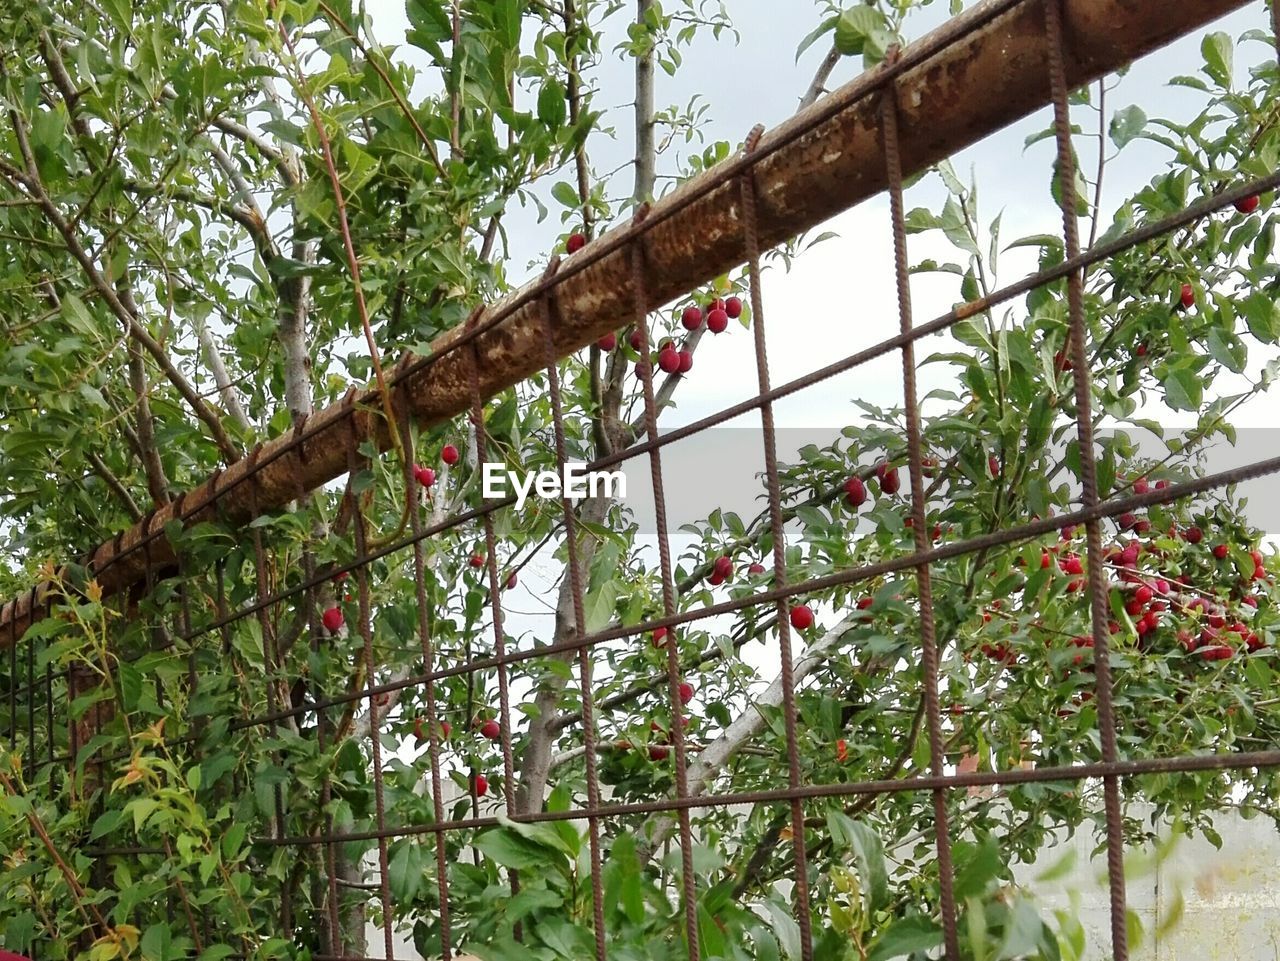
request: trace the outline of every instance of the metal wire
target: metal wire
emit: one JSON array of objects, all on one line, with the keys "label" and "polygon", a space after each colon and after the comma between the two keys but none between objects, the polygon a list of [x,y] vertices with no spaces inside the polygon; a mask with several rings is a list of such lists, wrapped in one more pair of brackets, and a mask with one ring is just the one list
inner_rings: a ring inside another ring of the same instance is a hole
[{"label": "metal wire", "polygon": [[[741,195],[755,356],[759,394],[764,397],[771,389],[761,284],[760,251],[756,189],[752,168],[748,168],[741,179]],[[787,585],[786,548],[775,427],[772,402],[760,404],[765,463],[765,477],[768,494],[774,582],[779,588]],[[788,785],[793,791],[801,786],[800,758],[797,733],[797,716],[790,621],[785,598],[779,598],[775,604],[779,642],[780,673],[783,695],[783,716],[787,753]],[[802,961],[813,961],[812,927],[803,802],[795,797],[790,805],[797,920],[801,941]],[[749,155],[758,150],[763,127],[758,125],[747,136],[744,152]]]},{"label": "metal wire", "polygon": [[[632,290],[636,307],[634,321],[639,337],[640,362],[637,367],[643,388],[643,418],[646,436],[654,443],[649,452],[650,472],[653,490],[664,616],[675,616],[676,604],[660,449],[656,442],[659,436],[648,323],[644,234],[639,234],[631,246]],[[676,799],[688,798],[687,756],[678,645],[673,641],[666,644],[670,721],[668,733],[674,749]],[[689,810],[681,808],[677,813],[681,864],[681,879],[689,961],[698,961],[700,955],[696,884],[693,865],[693,841]],[[642,222],[650,209],[644,204],[637,211],[635,219]]]},{"label": "metal wire", "polygon": [[[897,87],[888,87],[882,105],[882,136],[889,189],[900,328],[904,336],[910,335],[913,325],[903,192],[903,177],[898,138],[899,125]],[[926,561],[916,568],[925,713],[927,721],[931,773],[935,776],[944,774],[944,743],[938,689],[939,663],[930,564]],[[916,362],[913,342],[909,340],[902,347],[903,386],[906,417],[914,544],[917,554],[925,554],[930,546],[924,476],[922,431],[916,377]],[[945,790],[933,791],[935,841],[938,863],[944,942],[948,961],[960,961],[949,821]]]}]

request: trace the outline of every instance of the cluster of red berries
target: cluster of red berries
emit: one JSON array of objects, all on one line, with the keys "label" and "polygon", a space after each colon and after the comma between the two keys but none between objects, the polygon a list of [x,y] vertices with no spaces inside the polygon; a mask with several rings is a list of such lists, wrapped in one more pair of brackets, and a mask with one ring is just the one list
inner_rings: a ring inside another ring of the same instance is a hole
[{"label": "cluster of red berries", "polygon": [[[670,733],[666,726],[655,719],[650,724],[650,744],[647,752],[650,760],[657,762],[666,760],[670,755]],[[682,715],[680,719],[682,729],[688,728],[690,721],[690,717]],[[620,742],[624,748],[630,748],[630,742]],[[682,690],[682,699],[686,704],[689,698],[684,698]],[[690,687],[690,698],[693,691]]]},{"label": "cluster of red berries", "polygon": [[[424,488],[429,488],[433,486],[436,480],[436,473],[433,468],[414,464],[412,468],[412,473],[419,484]],[[441,459],[444,464],[451,466],[457,463],[460,457],[459,449],[454,444],[446,444],[441,451]]]},{"label": "cluster of red berries", "polygon": [[[1226,602],[1192,594],[1191,576],[1185,573],[1164,573],[1159,570],[1143,570],[1139,564],[1144,555],[1157,561],[1166,555],[1160,548],[1134,538],[1125,543],[1113,545],[1104,556],[1115,604],[1126,612],[1138,637],[1137,649],[1143,651],[1151,649],[1155,635],[1167,623],[1178,624],[1177,637],[1182,649],[1207,661],[1228,660],[1240,651],[1255,652],[1267,647],[1266,641],[1237,615],[1233,617]],[[1084,563],[1077,553],[1064,553],[1056,562],[1060,572],[1073,578],[1066,586],[1068,592],[1079,591],[1083,586]],[[1016,659],[1008,643],[988,641],[980,646],[983,654],[991,659],[1010,664]],[[1250,551],[1253,568],[1252,577],[1239,581],[1238,589],[1269,577],[1261,551]],[[1146,519],[1125,515],[1118,519],[1120,530],[1149,535],[1152,526]],[[1180,530],[1174,526],[1168,533],[1193,546],[1203,542],[1205,532],[1196,525]],[[1070,642],[1081,650],[1071,657],[1073,666],[1080,666],[1093,646],[1093,639],[1079,636]],[[1056,544],[1041,552],[1040,569],[1049,569],[1061,548]],[[1231,556],[1228,543],[1218,543],[1209,552],[1219,562]],[[1154,486],[1144,477],[1133,483],[1135,493],[1145,493]],[[1257,596],[1247,593],[1238,601],[1243,607],[1258,608]],[[989,623],[1001,603],[995,600],[983,614],[983,621]],[[1075,536],[1075,529],[1069,526],[1062,529],[1062,540],[1067,543]],[[1110,634],[1121,634],[1120,622],[1113,620],[1108,625]],[[1168,486],[1167,480],[1154,482],[1157,490]]]},{"label": "cluster of red berries", "polygon": [[[711,333],[719,334],[727,329],[729,320],[741,317],[744,305],[740,298],[733,296],[724,299],[716,298],[707,303],[705,308],[695,305],[685,306],[680,317],[682,326],[689,332],[697,331],[705,322]],[[691,371],[693,363],[693,350],[687,347],[679,347],[668,337],[659,342],[655,360],[660,370],[668,374],[684,374]],[[632,350],[638,353],[643,352],[647,340],[646,333],[638,328],[633,328],[628,340]],[[611,332],[597,340],[597,347],[606,352],[614,351],[618,342],[616,332]],[[643,357],[637,364],[637,370],[641,369],[645,361]]]}]

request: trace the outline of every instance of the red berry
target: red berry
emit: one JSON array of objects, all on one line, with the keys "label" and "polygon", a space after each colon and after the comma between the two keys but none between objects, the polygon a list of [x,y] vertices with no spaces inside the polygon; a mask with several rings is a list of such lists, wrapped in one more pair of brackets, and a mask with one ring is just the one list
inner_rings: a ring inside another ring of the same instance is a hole
[{"label": "red berry", "polygon": [[452,444],[446,444],[441,451],[441,460],[447,465],[454,465],[460,460],[460,454],[458,448]]},{"label": "red berry", "polygon": [[708,579],[708,583],[712,586],[719,586],[725,582],[725,576],[718,573],[712,573]]},{"label": "red berry", "polygon": [[650,759],[654,761],[662,761],[667,759],[670,752],[668,747],[659,745],[651,745],[648,751]]},{"label": "red berry", "polygon": [[484,555],[477,553],[472,555],[469,561],[471,567],[477,569],[483,567],[486,559]]},{"label": "red berry", "polygon": [[867,498],[867,494],[865,485],[861,478],[855,476],[850,478],[845,482],[844,487],[846,498],[849,504],[856,509],[866,502]]},{"label": "red berry", "polygon": [[1148,493],[1150,486],[1148,480],[1144,477],[1136,479],[1133,485],[1133,489],[1134,493],[1139,495]]},{"label": "red berry", "polygon": [[651,639],[652,646],[656,648],[662,648],[666,646],[665,638],[667,637],[669,630],[667,627],[659,627],[652,632]]},{"label": "red berry", "polygon": [[1125,609],[1130,616],[1137,616],[1143,613],[1144,609],[1143,603],[1134,598],[1126,602]]},{"label": "red berry", "polygon": [[729,316],[725,310],[717,308],[710,311],[707,316],[707,327],[712,333],[717,334],[724,332],[728,326]]},{"label": "red berry", "polygon": [[1257,609],[1259,602],[1257,597],[1252,595],[1247,595],[1242,599],[1242,603],[1252,608]]},{"label": "red berry", "polygon": [[682,374],[688,373],[692,369],[693,363],[693,354],[691,350],[685,349],[678,351],[679,361],[678,372]]},{"label": "red berry", "polygon": [[1133,528],[1137,522],[1135,514],[1127,512],[1119,516],[1117,521],[1121,531],[1128,530]]},{"label": "red berry", "polygon": [[857,601],[857,609],[862,610],[866,610],[873,606],[874,602],[874,598],[870,596],[864,596]]},{"label": "red berry", "polygon": [[681,316],[681,322],[686,330],[693,331],[697,329],[702,325],[703,319],[703,311],[697,306],[691,305],[684,309]]},{"label": "red berry", "polygon": [[506,587],[508,590],[513,589],[517,586],[518,580],[517,572],[512,571],[509,575],[506,581]]},{"label": "red berry", "polygon": [[1256,195],[1243,198],[1235,203],[1235,208],[1242,214],[1250,214],[1257,210],[1260,203],[1260,198]]},{"label": "red berry", "polygon": [[983,654],[991,660],[1004,661],[1010,658],[1011,652],[1008,644],[1004,643],[996,644],[991,644],[987,643],[982,645],[981,650]]},{"label": "red berry", "polygon": [[836,758],[838,762],[842,763],[846,761],[848,756],[847,743],[844,739],[838,739],[836,743]]},{"label": "red berry", "polygon": [[420,485],[425,488],[430,488],[434,483],[436,479],[435,471],[430,468],[414,466],[414,475]]},{"label": "red berry", "polygon": [[486,796],[489,785],[486,776],[478,773],[475,777],[475,790],[477,796]]},{"label": "red berry", "polygon": [[1215,558],[1222,560],[1226,559],[1229,554],[1229,546],[1225,544],[1219,544],[1214,547],[1212,552]]},{"label": "red berry", "polygon": [[322,615],[322,623],[326,630],[332,633],[341,629],[344,623],[344,616],[342,610],[338,607],[334,606],[325,610]]},{"label": "red berry", "polygon": [[570,235],[566,243],[566,249],[569,254],[575,253],[582,249],[586,243],[586,237],[582,234],[576,232]]},{"label": "red berry", "polygon": [[694,695],[694,689],[692,685],[687,682],[681,682],[678,688],[679,696],[682,704],[688,704],[692,699]]},{"label": "red berry", "polygon": [[1083,566],[1081,558],[1076,555],[1070,555],[1062,562],[1062,569],[1064,573],[1075,576],[1083,574]]},{"label": "red berry", "polygon": [[501,730],[500,724],[494,719],[490,719],[482,724],[479,729],[480,734],[485,738],[491,740],[497,740],[500,738]]},{"label": "red berry", "polygon": [[679,353],[674,347],[668,346],[660,351],[658,357],[658,364],[661,370],[667,373],[674,373],[679,370],[681,362]]},{"label": "red berry", "polygon": [[877,467],[877,471],[882,491],[887,494],[895,494],[900,490],[901,484],[901,480],[899,472],[896,468],[889,468],[886,462],[882,462]]},{"label": "red berry", "polygon": [[1137,347],[1135,352],[1137,357],[1145,357],[1148,353],[1148,347],[1146,343],[1140,343]]},{"label": "red berry", "polygon": [[1154,595],[1152,588],[1146,585],[1139,586],[1134,594],[1134,599],[1139,603],[1144,605],[1151,601]]},{"label": "red berry", "polygon": [[1166,489],[1169,485],[1169,481],[1166,479],[1162,479],[1155,482],[1154,489],[1158,491]]},{"label": "red berry", "polygon": [[739,297],[731,296],[724,301],[724,308],[729,318],[736,319],[741,316],[743,309],[743,303]]},{"label": "red berry", "polygon": [[999,476],[1000,472],[1000,464],[998,459],[994,455],[990,455],[988,461],[988,465],[989,473],[993,478]]},{"label": "red berry", "polygon": [[714,571],[723,577],[727,577],[731,574],[733,567],[732,559],[726,555],[720,555],[714,562]]},{"label": "red berry", "polygon": [[1267,570],[1263,567],[1260,566],[1255,568],[1252,577],[1253,580],[1264,580],[1267,575]]},{"label": "red berry", "polygon": [[1150,520],[1143,518],[1136,521],[1133,528],[1135,533],[1139,535],[1144,535],[1150,532],[1151,528]]},{"label": "red berry", "polygon": [[1049,553],[1046,551],[1042,553],[1040,564],[1040,569],[1048,569],[1051,564],[1051,558]]},{"label": "red berry", "polygon": [[443,720],[438,723],[442,738],[447,738],[450,736],[452,729],[451,723],[447,720]]},{"label": "red berry", "polygon": [[1259,550],[1251,550],[1250,555],[1256,567],[1260,568],[1264,566],[1264,556]]},{"label": "red berry", "polygon": [[634,328],[629,335],[629,343],[632,349],[638,352],[643,349],[645,341],[645,333],[638,328]]},{"label": "red berry", "polygon": [[602,351],[609,352],[615,349],[617,342],[617,337],[616,332],[610,332],[597,341],[597,345]]},{"label": "red berry", "polygon": [[1184,537],[1188,542],[1194,545],[1200,543],[1203,538],[1203,531],[1197,526],[1192,526],[1186,530]]},{"label": "red berry", "polygon": [[706,309],[708,315],[711,311],[718,310],[725,310],[726,306],[726,302],[720,298],[715,298],[707,302]]},{"label": "red berry", "polygon": [[791,608],[789,616],[792,627],[798,630],[806,630],[813,626],[815,619],[813,612],[807,605],[798,605]]},{"label": "red berry", "polygon": [[1056,369],[1063,372],[1068,372],[1073,370],[1073,363],[1067,355],[1065,348],[1056,352],[1054,360]]},{"label": "red berry", "polygon": [[748,571],[749,575],[757,575],[765,573],[766,569],[761,563],[754,563],[749,566]]},{"label": "red berry", "polygon": [[1182,306],[1187,309],[1191,308],[1195,302],[1195,291],[1193,287],[1190,283],[1185,283],[1181,286],[1180,301]]},{"label": "red berry", "polygon": [[1214,661],[1230,659],[1233,655],[1234,651],[1232,647],[1224,645],[1214,645],[1216,646],[1201,647],[1197,652],[1200,657],[1206,660]]}]

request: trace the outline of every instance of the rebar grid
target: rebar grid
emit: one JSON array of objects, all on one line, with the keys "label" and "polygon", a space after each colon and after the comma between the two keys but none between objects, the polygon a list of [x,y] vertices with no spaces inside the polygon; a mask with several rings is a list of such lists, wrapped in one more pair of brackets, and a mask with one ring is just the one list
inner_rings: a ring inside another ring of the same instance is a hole
[{"label": "rebar grid", "polygon": [[[739,185],[758,388],[756,396],[675,430],[660,433],[651,362],[641,361],[644,439],[586,465],[598,471],[646,454],[655,497],[662,614],[637,624],[587,632],[579,523],[568,497],[560,499],[574,629],[562,643],[510,651],[504,627],[495,515],[515,498],[491,501],[438,520],[426,515],[409,469],[412,433],[407,412],[393,428],[405,438],[404,497],[411,499],[410,533],[387,544],[372,543],[361,499],[349,489],[345,497],[354,519],[354,558],[317,569],[310,546],[304,549],[299,583],[272,588],[267,547],[258,527],[250,531],[257,600],[230,610],[221,565],[216,569],[215,616],[196,626],[184,590],[176,639],[154,622],[151,650],[188,645],[190,689],[198,689],[197,644],[215,632],[228,653],[234,624],[253,618],[262,636],[267,711],[233,720],[229,732],[267,731],[279,762],[279,728],[313,716],[320,753],[336,732],[329,712],[363,705],[369,728],[375,829],[334,830],[328,772],[315,807],[324,830],[300,836],[286,833],[287,807],[280,784],[272,786],[274,815],[269,832],[252,840],[263,849],[324,847],[326,950],[318,959],[366,961],[374,956],[347,953],[339,911],[337,847],[348,842],[377,842],[376,888],[385,961],[394,961],[395,909],[389,879],[388,847],[391,839],[430,835],[434,845],[443,957],[454,956],[447,837],[501,824],[586,820],[596,961],[607,959],[601,825],[626,815],[672,813],[678,822],[679,889],[689,961],[700,958],[692,811],[750,803],[786,805],[792,830],[794,905],[803,961],[813,959],[809,875],[805,845],[805,801],[926,791],[931,795],[945,957],[960,959],[947,797],[963,788],[1102,779],[1113,959],[1128,959],[1120,783],[1126,776],[1280,767],[1280,751],[1127,759],[1118,754],[1111,671],[1102,521],[1126,512],[1195,496],[1239,481],[1280,472],[1278,457],[1142,493],[1103,499],[1098,488],[1083,277],[1086,268],[1200,219],[1238,200],[1280,186],[1279,173],[1208,196],[1177,214],[1085,251],[1080,250],[1061,0],[1043,0],[1066,260],[922,325],[913,321],[895,78],[1024,0],[1002,0],[915,49],[897,52],[855,88],[857,97],[878,97],[889,195],[900,333],[781,386],[771,385],[761,278],[755,166],[763,158],[759,127],[746,138],[743,154],[708,178],[689,201],[733,181]],[[1031,539],[1076,523],[1085,525],[1101,761],[1064,766],[962,774],[946,770],[931,569],[937,562]],[[1082,498],[1079,510],[934,547],[929,536],[915,343],[1038,287],[1066,280]],[[673,796],[638,802],[605,801],[597,767],[597,720],[590,653],[600,645],[756,607],[776,612],[787,768],[785,788],[692,794],[687,783],[691,749],[684,732],[680,656],[676,643],[665,645],[674,786]],[[805,783],[801,765],[788,602],[803,595],[909,570],[916,579],[920,629],[921,685],[929,748],[928,775],[830,784]],[[773,403],[894,351],[901,352],[914,549],[909,553],[791,584],[788,569]],[[696,610],[678,611],[666,512],[662,449],[755,409],[761,416],[774,586]],[[577,660],[587,804],[566,810],[522,812],[518,806],[509,672],[515,666],[555,658]],[[475,769],[469,772],[470,816],[450,819],[445,812],[436,684],[449,678],[497,674],[503,815],[481,815]],[[442,666],[433,638],[427,593],[429,539],[479,522],[483,530],[487,611],[495,653]],[[337,633],[318,625],[317,594],[353,571],[357,592],[362,687],[285,706],[280,696],[289,686],[271,614],[297,602],[310,650],[318,657]],[[545,329],[545,373],[552,410],[555,463],[561,474],[569,462],[555,334],[557,285],[617,249],[630,256],[641,358],[650,357],[645,261],[649,210],[641,207],[631,228],[564,266],[555,258],[526,299],[537,301]],[[427,738],[432,824],[388,824],[382,729],[393,694],[422,687],[431,723]],[[29,643],[20,666],[15,618],[10,619],[9,669],[10,748],[17,750],[24,711],[29,768],[76,762],[82,746],[72,721],[65,755],[55,754],[55,685],[65,682],[68,701],[76,694],[72,668],[37,679],[35,643]],[[411,547],[421,673],[380,680],[370,584],[375,563]],[[477,338],[522,305],[519,301],[489,315],[477,308],[449,351],[399,366],[390,380],[396,384],[455,350],[470,354],[474,445],[479,464],[486,460],[485,398],[480,391]],[[166,848],[103,846],[84,852],[95,858],[168,854]],[[288,897],[280,904],[281,930],[290,933],[302,922]],[[347,452],[352,477],[366,462],[353,426]],[[306,421],[298,420],[292,444],[272,452],[274,457],[301,450]],[[147,554],[164,529],[151,530],[152,513],[137,549]],[[197,730],[165,741],[170,748],[198,743],[204,735]],[[195,941],[208,936],[208,919],[187,917]],[[46,759],[39,758],[37,716],[44,710]],[[821,113],[833,117],[855,94],[845,94]],[[261,446],[250,453],[249,478],[260,468]],[[506,877],[514,896],[520,887],[513,870]],[[125,755],[98,756],[99,768]],[[147,593],[156,585],[148,562]]]}]

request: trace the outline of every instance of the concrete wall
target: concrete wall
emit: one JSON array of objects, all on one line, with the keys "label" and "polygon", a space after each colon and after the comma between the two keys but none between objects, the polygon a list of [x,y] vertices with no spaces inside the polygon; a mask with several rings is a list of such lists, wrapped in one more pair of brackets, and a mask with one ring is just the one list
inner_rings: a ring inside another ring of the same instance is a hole
[{"label": "concrete wall", "polygon": [[[1270,818],[1243,819],[1231,812],[1216,817],[1215,826],[1223,841],[1221,851],[1202,838],[1178,840],[1162,863],[1138,853],[1128,859],[1127,903],[1141,918],[1147,936],[1131,953],[1132,961],[1278,961],[1280,957],[1280,836]],[[1087,932],[1090,958],[1109,958],[1109,901],[1105,878],[1105,854],[1091,861],[1089,856],[1100,840],[1087,829],[1068,841],[1045,850],[1035,864],[1018,870],[1019,879],[1051,907],[1069,908],[1071,890],[1080,896],[1080,919]],[[1074,867],[1063,877],[1050,883],[1037,883],[1034,878],[1069,854],[1074,852]],[[1182,918],[1157,937],[1162,925],[1177,915],[1181,901]]]}]

